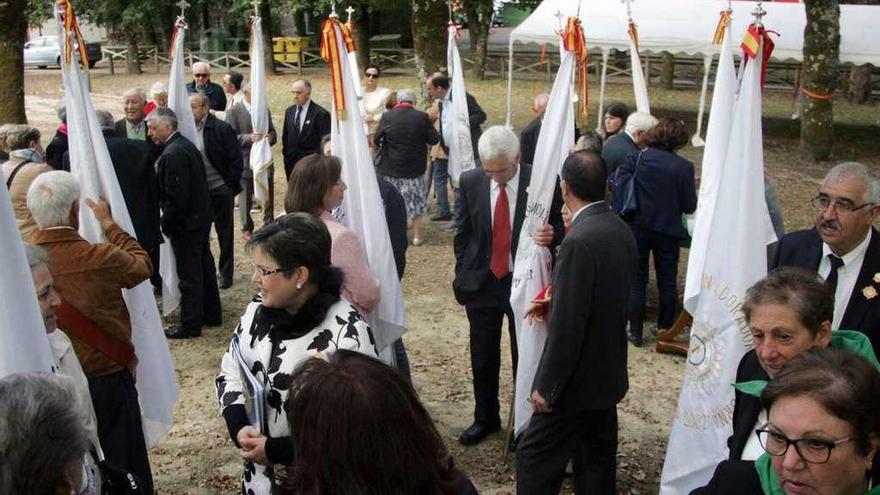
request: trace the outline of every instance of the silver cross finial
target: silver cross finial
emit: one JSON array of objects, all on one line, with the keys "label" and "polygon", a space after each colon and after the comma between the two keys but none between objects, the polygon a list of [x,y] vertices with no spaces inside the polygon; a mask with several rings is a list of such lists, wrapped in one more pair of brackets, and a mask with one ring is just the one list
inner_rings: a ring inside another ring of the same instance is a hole
[{"label": "silver cross finial", "polygon": [[329,17],[334,19],[338,18],[338,15],[336,11],[336,2],[335,0],[331,0],[331,12],[329,15]]},{"label": "silver cross finial", "polygon": [[632,19],[631,18],[631,4],[636,0],[621,0],[621,3],[625,4],[628,18]]},{"label": "silver cross finial", "polygon": [[254,9],[254,14],[255,16],[259,16],[259,10],[261,2],[261,0],[252,0],[252,4]]},{"label": "silver cross finial", "polygon": [[347,22],[349,25],[351,22],[352,15],[355,11],[355,10],[350,4],[346,10],[345,10],[348,15]]},{"label": "silver cross finial", "polygon": [[753,16],[754,14],[755,18],[754,24],[758,26],[762,26],[762,19],[767,13],[767,11],[763,9],[761,0],[759,0],[756,5],[755,9],[751,12]]},{"label": "silver cross finial", "polygon": [[563,29],[564,22],[565,16],[562,12],[558,10],[554,16],[555,17],[557,18],[558,23],[558,27],[560,31]]},{"label": "silver cross finial", "polygon": [[191,5],[185,0],[179,0],[176,4],[180,9],[180,17],[185,17],[185,10]]}]

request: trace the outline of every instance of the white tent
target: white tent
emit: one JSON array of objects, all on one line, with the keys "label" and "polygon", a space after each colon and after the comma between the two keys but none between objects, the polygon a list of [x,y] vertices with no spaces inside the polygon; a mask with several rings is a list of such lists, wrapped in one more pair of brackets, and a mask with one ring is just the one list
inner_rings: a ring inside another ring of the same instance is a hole
[{"label": "white tent", "polygon": [[[717,0],[637,0],[632,3],[632,16],[638,27],[640,52],[649,54],[667,51],[673,54],[692,55],[703,55],[708,64],[720,48],[711,44],[720,11],[727,9],[728,2]],[[510,124],[514,42],[558,45],[559,13],[564,17],[579,15],[583,25],[588,49],[601,49],[604,62],[610,49],[629,50],[626,7],[618,0],[544,0],[528,18],[511,32],[509,50],[510,60],[507,120]],[[880,23],[880,6],[840,5],[840,61],[844,63],[880,65],[880,30],[875,29]],[[806,20],[804,4],[764,2],[762,7],[768,12],[763,21],[768,29],[778,32],[780,36],[772,38],[776,44],[773,59],[802,61],[803,36]],[[752,18],[751,13],[757,3],[750,1],[733,1],[732,33],[737,37],[743,35]]]}]

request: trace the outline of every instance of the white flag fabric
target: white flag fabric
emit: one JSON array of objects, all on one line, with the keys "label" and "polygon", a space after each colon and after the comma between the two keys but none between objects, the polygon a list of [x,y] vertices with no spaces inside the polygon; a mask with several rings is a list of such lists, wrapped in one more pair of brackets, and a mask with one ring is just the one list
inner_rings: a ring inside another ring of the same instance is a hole
[{"label": "white flag fabric", "polygon": [[271,148],[268,137],[270,120],[268,108],[268,101],[263,36],[260,16],[254,16],[251,23],[252,35],[251,55],[252,59],[251,72],[251,117],[253,133],[262,133],[264,138],[252,145],[250,152],[249,165],[253,172],[254,188],[254,194],[256,201],[265,206],[269,198],[269,180],[268,169],[273,163]]},{"label": "white flag fabric", "polygon": [[[122,291],[130,317],[132,329],[132,340],[137,358],[137,387],[147,448],[153,447],[172,425],[172,413],[179,391],[171,355],[164,335],[162,322],[150,282],[148,280],[131,289]],[[65,92],[71,172],[79,183],[83,198],[102,198],[109,203],[115,223],[131,235],[135,235],[133,227],[89,93],[87,78],[77,63],[68,64],[62,56],[62,75]],[[80,210],[80,234],[91,243],[106,242],[103,231],[89,208],[82,204]],[[61,40],[67,39],[60,13],[56,12]]]},{"label": "white flag fabric", "polygon": [[52,372],[54,368],[52,356],[24,248],[16,222],[8,190],[4,185],[0,190],[0,252],[4,253],[4,268],[0,273],[0,298],[3,302],[0,306],[0,378],[16,373],[39,372]]},{"label": "white flag fabric", "polygon": [[518,353],[514,414],[514,434],[520,434],[527,426],[532,414],[532,407],[529,399],[534,378],[543,350],[547,334],[546,323],[526,320],[523,316],[535,297],[551,280],[551,254],[548,248],[536,245],[531,236],[541,226],[547,223],[557,180],[564,162],[574,141],[574,112],[570,91],[575,57],[573,53],[562,50],[560,67],[557,73],[536,146],[535,159],[532,168],[526,213],[517,248],[510,299],[516,325]]},{"label": "white flag fabric", "polygon": [[650,108],[646,82],[639,55],[637,45],[631,38],[629,42],[630,46],[631,68],[634,95],[636,102],[636,111],[639,112],[650,114]]},{"label": "white flag fabric", "polygon": [[[344,112],[338,112],[334,97],[331,111],[331,136],[334,155],[342,161],[342,178],[348,187],[343,200],[344,219],[348,227],[357,234],[366,255],[370,271],[379,279],[381,300],[367,318],[374,332],[377,350],[382,351],[402,336],[406,329],[405,310],[400,282],[398,278],[377,179],[357,99],[356,84],[351,72],[348,57],[339,56],[341,66],[340,77],[346,108]],[[339,25],[334,24],[334,37],[339,53],[344,55],[346,51]]]},{"label": "white flag fabric", "polygon": [[[351,72],[358,98],[357,100],[359,109],[362,116],[366,114],[364,99],[364,90],[362,85],[361,74],[357,58],[357,51],[353,50],[347,54],[350,72]],[[369,134],[369,126],[365,121],[364,124],[365,134]],[[349,29],[351,29],[353,34],[353,29],[349,24]]]},{"label": "white flag fabric", "polygon": [[767,273],[766,244],[775,239],[764,197],[764,169],[761,116],[761,59],[751,59],[748,64],[734,109],[729,140],[722,169],[717,172],[718,185],[711,219],[703,246],[692,246],[691,251],[705,251],[700,293],[691,304],[694,309],[688,357],[676,415],[673,423],[661,478],[661,495],[686,494],[709,481],[717,464],[727,458],[726,441],[732,431],[731,422],[734,403],[733,383],[739,360],[752,345],[751,334],[740,310],[746,290]]},{"label": "white flag fabric", "polygon": [[[457,29],[451,24],[448,29],[447,65],[451,78],[451,90],[452,100],[451,105],[452,119],[452,142],[446,144],[449,150],[448,157],[448,172],[454,187],[458,188],[458,183],[461,173],[475,167],[475,163],[471,138],[470,124],[463,70],[456,37]],[[444,112],[451,110],[444,108]]]}]

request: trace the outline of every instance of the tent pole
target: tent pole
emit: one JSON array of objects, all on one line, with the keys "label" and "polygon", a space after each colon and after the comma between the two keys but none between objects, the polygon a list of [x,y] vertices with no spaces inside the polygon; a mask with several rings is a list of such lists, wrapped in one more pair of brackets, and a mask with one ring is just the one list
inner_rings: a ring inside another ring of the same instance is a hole
[{"label": "tent pole", "polygon": [[711,69],[713,57],[711,53],[704,55],[704,71],[697,121],[697,129],[692,138],[692,145],[695,147],[701,147],[705,145],[705,141],[701,137],[703,121],[709,76]]},{"label": "tent pole", "polygon": [[602,124],[604,116],[604,99],[606,80],[607,68],[610,51],[610,49],[604,47],[601,49],[602,55],[602,66],[600,80],[599,102],[598,103],[599,106],[597,114],[597,122],[596,131],[600,132],[602,128]]},{"label": "tent pole", "polygon": [[514,66],[513,59],[514,48],[513,47],[514,41],[512,37],[509,42],[508,78],[507,91],[507,101],[506,122],[505,126],[512,129],[512,83]]}]

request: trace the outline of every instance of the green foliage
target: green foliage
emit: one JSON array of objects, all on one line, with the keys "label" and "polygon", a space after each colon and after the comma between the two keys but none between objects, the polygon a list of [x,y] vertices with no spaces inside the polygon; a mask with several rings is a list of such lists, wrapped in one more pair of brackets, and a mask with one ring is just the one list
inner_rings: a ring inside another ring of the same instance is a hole
[{"label": "green foliage", "polygon": [[46,0],[27,0],[27,6],[26,15],[29,27],[34,28],[41,26],[44,22],[53,17],[53,2]]},{"label": "green foliage", "polygon": [[[366,5],[370,12],[380,11],[387,12],[408,8],[410,4],[408,0],[342,0],[336,2],[336,8],[342,20],[348,19],[345,10],[350,6],[357,8],[362,5]],[[316,15],[320,15],[329,12],[331,8],[331,4],[330,0],[287,0],[284,2],[294,10],[308,10]]]}]

